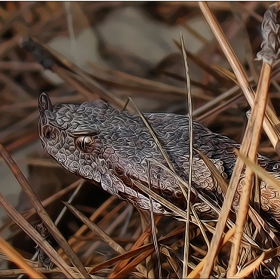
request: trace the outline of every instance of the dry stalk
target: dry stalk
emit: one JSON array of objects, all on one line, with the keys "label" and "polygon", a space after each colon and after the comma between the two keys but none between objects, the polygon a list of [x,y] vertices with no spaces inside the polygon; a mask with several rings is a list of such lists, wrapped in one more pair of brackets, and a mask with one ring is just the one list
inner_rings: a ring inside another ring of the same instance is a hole
[{"label": "dry stalk", "polygon": [[30,185],[28,181],[15,162],[8,153],[0,143],[0,154],[4,159],[6,163],[13,173],[21,186],[26,193],[41,219],[43,220],[49,231],[58,243],[62,247],[69,258],[75,267],[79,270],[81,274],[85,279],[90,277],[83,265],[77,256],[67,242],[63,236],[59,231],[50,218],[48,214],[45,210],[40,200]]},{"label": "dry stalk", "polygon": [[33,267],[29,265],[19,253],[7,242],[0,236],[0,245],[1,251],[9,257],[11,261],[12,261],[18,265],[19,267],[23,269],[26,274],[27,274],[32,278],[46,278],[40,271],[36,271]]},{"label": "dry stalk", "polygon": [[[210,10],[206,2],[199,2],[199,6],[213,33],[220,45],[226,57],[234,72],[238,82],[248,102],[251,107],[253,106],[255,93],[249,84],[247,77],[243,68],[236,56],[228,41],[223,32],[216,19]],[[271,108],[268,106],[265,118],[263,124],[264,129],[272,144],[275,149],[279,154],[280,151],[280,143],[279,145],[280,132],[277,126],[280,123],[279,120]]]},{"label": "dry stalk", "polygon": [[[202,269],[205,263],[206,259],[204,258],[195,268],[186,278],[191,279],[196,278]],[[236,228],[235,226],[234,226],[227,232],[223,239],[223,242],[221,246],[222,246],[228,242],[230,238],[234,235]]]},{"label": "dry stalk", "polygon": [[[226,198],[223,204],[221,214],[219,218],[218,222],[216,226],[216,231],[214,235],[211,243],[211,247],[206,257],[206,263],[202,271],[200,276],[203,278],[209,278],[214,262],[215,256],[217,255],[220,242],[221,242],[221,238],[229,213],[231,206],[239,181],[243,166],[243,164],[239,158],[237,161],[231,178]],[[199,2],[199,5],[211,29],[219,43],[231,66],[242,89],[246,97],[251,95],[254,96],[253,91],[249,85],[245,72],[238,60],[227,40],[221,28],[205,2]],[[247,155],[251,143],[247,140],[253,138],[248,135],[252,135],[251,127],[247,126],[241,147],[241,152]],[[255,107],[254,105],[251,117],[253,121],[253,118],[258,114],[256,105]],[[276,146],[278,139],[273,139],[275,140],[271,142]],[[259,97],[256,97],[255,101],[259,101]],[[262,92],[258,91],[260,97],[261,93]],[[270,134],[267,133],[269,137]]]},{"label": "dry stalk", "polygon": [[[134,245],[130,248],[130,251],[132,251],[139,248],[151,234],[152,230],[152,228],[150,225],[142,234],[137,240]],[[116,266],[114,270],[110,275],[109,277],[114,279],[118,272],[125,267],[128,263],[130,260],[129,258],[123,260]],[[155,223],[156,225],[159,220],[159,217],[157,217],[155,221]]]},{"label": "dry stalk", "polygon": [[2,207],[6,212],[14,221],[18,226],[22,229],[38,244],[43,248],[45,253],[48,254],[49,257],[53,263],[55,263],[68,278],[77,278],[77,277],[73,272],[69,266],[67,264],[58,254],[48,242],[29,224],[14,208],[8,201],[6,201],[4,197],[0,193],[0,204]]},{"label": "dry stalk", "polygon": [[[189,176],[188,185],[191,186],[192,184],[192,175],[193,155],[193,116],[192,114],[193,112],[191,94],[189,70],[187,59],[187,54],[186,54],[184,42],[182,34],[180,34],[181,44],[182,51],[185,71],[186,80],[187,96],[187,101],[189,120]],[[189,186],[188,190],[187,199],[187,206],[186,213],[187,217],[186,222],[186,229],[184,247],[184,251],[183,274],[182,278],[186,278],[187,273],[188,274],[189,252],[189,242],[190,244],[189,235],[189,231],[191,203],[191,189]]]},{"label": "dry stalk", "polygon": [[[93,221],[98,218],[98,216],[117,198],[114,196],[112,196],[107,200],[93,213],[89,219],[91,222],[95,222]],[[77,238],[81,236],[88,228],[86,225],[83,225],[68,241],[68,242],[70,246],[74,244],[75,243]],[[64,250],[60,249],[59,248],[58,252],[60,255],[64,252],[62,251]]]},{"label": "dry stalk", "polygon": [[[248,130],[251,131],[251,143],[248,154],[248,158],[253,161],[256,161],[257,150],[261,133],[262,125],[265,113],[268,97],[268,90],[270,82],[270,78],[272,67],[279,59],[279,28],[279,24],[277,18],[279,8],[277,4],[273,4],[267,11],[264,16],[262,27],[263,38],[262,49],[257,55],[258,59],[262,59],[263,63],[261,73],[257,90],[253,109],[253,113],[250,117],[248,125]],[[253,171],[247,167],[245,175],[245,184],[242,190],[236,222],[236,231],[234,237],[235,242],[233,243],[231,253],[229,265],[228,276],[231,277],[237,273],[237,267],[239,256],[240,244],[243,233],[249,207],[249,201],[252,187]],[[254,110],[255,106],[257,110]]]},{"label": "dry stalk", "polygon": [[[117,252],[123,255],[126,251],[105,232],[99,227],[94,223],[91,221],[83,214],[70,204],[66,202],[63,202],[68,209],[78,218],[92,231],[100,237],[106,243]],[[146,269],[140,264],[136,267],[138,270],[142,275],[142,277],[147,274],[146,273]]]},{"label": "dry stalk", "polygon": [[[152,235],[155,251],[157,260],[158,272],[158,278],[162,279],[162,271],[160,259],[160,254],[158,241],[157,236],[157,231],[155,223],[155,219],[153,209],[153,201],[151,197],[152,196],[149,196],[150,210],[150,215],[152,231]],[[151,191],[151,177],[150,162],[148,161],[147,160],[148,178],[148,186]],[[152,259],[151,261],[153,261]]]},{"label": "dry stalk", "polygon": [[264,251],[259,257],[259,258],[249,265],[244,269],[240,272],[234,275],[229,278],[237,279],[235,278],[241,279],[239,278],[244,278],[249,275],[252,271],[256,269],[260,266],[264,259],[265,255]]}]

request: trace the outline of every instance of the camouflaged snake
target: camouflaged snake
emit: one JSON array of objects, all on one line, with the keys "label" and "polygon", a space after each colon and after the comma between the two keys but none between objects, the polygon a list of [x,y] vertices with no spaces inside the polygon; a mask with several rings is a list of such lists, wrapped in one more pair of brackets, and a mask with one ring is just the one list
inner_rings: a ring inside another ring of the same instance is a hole
[{"label": "camouflaged snake", "polygon": [[[139,181],[148,187],[148,180],[147,159],[152,159],[166,166],[166,162],[149,131],[137,114],[126,112],[121,112],[103,101],[86,102],[80,105],[68,104],[60,104],[53,106],[47,93],[43,92],[39,98],[39,135],[43,146],[47,153],[66,169],[82,178],[99,182],[104,190],[129,202],[139,209],[149,211],[150,207],[149,198],[132,183],[131,179]],[[188,182],[189,146],[188,125],[189,121],[187,116],[163,113],[145,113],[144,115],[167,153],[178,175]],[[232,148],[239,148],[239,144],[227,137],[212,132],[194,120],[193,125],[194,140],[193,147],[207,156],[214,164],[224,178],[229,181],[237,158]],[[182,209],[186,209],[186,201],[176,179],[162,168],[152,163],[150,169],[152,190]],[[197,153],[194,153],[192,181],[194,187],[198,192],[209,196],[221,204],[224,197],[217,182],[212,176],[207,166]],[[280,197],[278,192],[262,180],[260,184],[261,196],[261,207],[264,213],[275,222],[280,225]],[[280,163],[259,155],[258,160],[260,165],[279,179]],[[177,215],[157,202],[153,200],[153,210],[155,214],[172,215]],[[199,213],[211,212],[210,206],[195,198],[193,202]],[[237,192],[234,204],[237,205],[239,196]]]}]

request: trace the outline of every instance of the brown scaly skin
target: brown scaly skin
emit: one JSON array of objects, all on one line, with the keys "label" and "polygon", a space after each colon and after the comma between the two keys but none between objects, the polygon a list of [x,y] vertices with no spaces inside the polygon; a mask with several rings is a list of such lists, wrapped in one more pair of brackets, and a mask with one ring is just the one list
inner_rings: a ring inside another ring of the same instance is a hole
[{"label": "brown scaly skin", "polygon": [[[103,189],[110,193],[128,201],[138,208],[145,210],[150,210],[149,198],[138,190],[132,183],[131,179],[138,180],[148,187],[148,173],[146,159],[153,159],[162,164],[168,166],[148,130],[138,115],[127,112],[120,112],[108,104],[102,101],[87,102],[80,105],[66,104],[61,104],[53,106],[47,94],[43,92],[39,98],[39,134],[44,148],[58,163],[71,172],[85,179],[100,182]],[[150,124],[170,159],[178,175],[188,182],[188,161],[189,149],[188,116],[160,113],[143,114]],[[194,148],[205,154],[216,166],[224,178],[228,180],[231,176],[236,159],[233,148],[239,146],[236,142],[225,136],[213,133],[194,120],[193,124],[194,134]],[[151,164],[151,185],[153,190],[182,209],[186,209],[186,203],[176,179],[160,167]],[[201,158],[195,152],[193,164],[193,186],[199,193],[208,195],[220,203],[224,199],[220,188]],[[261,208],[280,225],[280,197],[278,192],[264,182],[261,182]],[[280,170],[280,162],[274,161],[259,155],[259,164],[276,177]],[[153,200],[153,211],[158,214],[175,215],[157,202]],[[211,207],[202,202],[195,199],[194,203],[199,213],[211,212]],[[235,199],[235,206],[238,201],[238,194]]]}]

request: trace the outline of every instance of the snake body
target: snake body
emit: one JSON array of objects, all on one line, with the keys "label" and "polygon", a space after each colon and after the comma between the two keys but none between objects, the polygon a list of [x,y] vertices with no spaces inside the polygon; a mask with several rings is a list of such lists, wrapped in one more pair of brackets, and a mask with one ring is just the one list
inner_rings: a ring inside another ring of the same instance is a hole
[{"label": "snake body", "polygon": [[[186,209],[186,202],[178,182],[171,173],[153,163],[148,171],[147,160],[152,159],[163,165],[168,166],[162,154],[144,123],[138,115],[130,112],[121,112],[103,101],[86,102],[80,105],[68,104],[60,104],[53,106],[47,93],[42,93],[39,98],[39,135],[43,146],[47,153],[66,169],[82,178],[99,182],[104,190],[125,200],[142,210],[149,211],[150,207],[149,197],[143,193],[133,184],[131,179],[139,181],[146,186],[149,186],[148,172],[150,172],[150,184],[152,190],[182,209]],[[189,121],[188,116],[162,113],[146,113],[144,115],[167,154],[176,172],[183,180],[188,181],[189,159],[189,134],[188,129]],[[208,157],[216,167],[225,180],[229,180],[232,174],[236,159],[234,148],[239,148],[239,144],[227,137],[212,132],[197,122],[193,120],[193,132],[194,136],[193,147]],[[197,192],[207,195],[217,201],[217,203],[222,203],[224,197],[218,184],[211,174],[210,170],[198,154],[194,153],[193,163],[192,184]],[[280,198],[279,193],[265,182],[261,182],[261,209],[277,223],[280,223]],[[277,178],[280,170],[280,163],[259,155],[258,158],[259,164]],[[153,209],[154,213],[165,215],[176,215],[157,201],[153,201]],[[210,211],[209,206],[198,200],[194,200],[195,205],[200,213]],[[241,183],[235,199],[237,205]]]}]

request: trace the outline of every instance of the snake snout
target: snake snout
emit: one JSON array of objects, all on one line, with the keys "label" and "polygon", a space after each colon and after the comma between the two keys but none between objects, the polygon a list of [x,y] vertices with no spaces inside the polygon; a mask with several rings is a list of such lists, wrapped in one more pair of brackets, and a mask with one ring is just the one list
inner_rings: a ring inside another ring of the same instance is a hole
[{"label": "snake snout", "polygon": [[52,111],[53,107],[50,99],[49,96],[46,92],[42,92],[39,96],[38,101],[38,108],[40,113],[46,111],[44,110],[48,110]]}]

